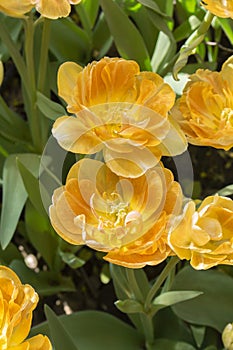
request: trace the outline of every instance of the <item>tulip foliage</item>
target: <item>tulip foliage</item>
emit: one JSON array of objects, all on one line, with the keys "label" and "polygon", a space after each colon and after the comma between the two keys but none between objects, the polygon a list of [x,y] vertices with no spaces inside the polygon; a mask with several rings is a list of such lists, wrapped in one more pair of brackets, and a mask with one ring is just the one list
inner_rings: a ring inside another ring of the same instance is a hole
[{"label": "tulip foliage", "polygon": [[0,158],[2,196],[0,230],[0,350],[87,350],[141,350],[195,350],[233,350],[233,306],[233,189],[232,164],[233,152],[233,1],[215,0],[72,0],[2,0],[0,6]]}]

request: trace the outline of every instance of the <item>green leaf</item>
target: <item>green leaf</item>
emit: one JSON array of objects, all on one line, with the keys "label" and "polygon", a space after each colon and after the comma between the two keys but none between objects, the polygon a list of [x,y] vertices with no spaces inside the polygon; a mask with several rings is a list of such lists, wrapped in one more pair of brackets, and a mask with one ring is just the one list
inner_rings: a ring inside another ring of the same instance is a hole
[{"label": "green leaf", "polygon": [[64,277],[59,273],[51,271],[41,271],[37,273],[30,269],[25,265],[23,261],[17,260],[13,260],[9,266],[13,269],[20,278],[21,282],[25,284],[29,283],[40,295],[46,296],[55,295],[62,292],[74,292],[76,289],[74,283],[70,277]]},{"label": "green leaf", "polygon": [[46,117],[52,120],[56,120],[58,117],[63,116],[67,114],[64,108],[59,104],[53,101],[52,101],[44,95],[38,91],[37,94],[37,105],[39,109],[44,115]]},{"label": "green leaf", "polygon": [[193,336],[198,347],[199,348],[200,348],[204,340],[205,335],[206,331],[206,327],[202,326],[191,325],[191,328]]},{"label": "green leaf", "polygon": [[141,303],[135,300],[129,299],[125,299],[127,300],[119,300],[114,303],[119,310],[123,312],[128,314],[129,313],[141,313],[144,311],[143,306]]},{"label": "green leaf", "polygon": [[82,267],[86,262],[86,261],[78,257],[73,253],[60,251],[59,254],[64,262],[68,265],[73,269],[76,269]]},{"label": "green leaf", "polygon": [[175,29],[173,33],[174,37],[177,42],[187,38],[200,24],[200,21],[198,17],[194,15],[191,15],[188,19]]},{"label": "green leaf", "polygon": [[[142,70],[151,70],[150,59],[146,46],[141,35],[137,29],[128,17],[118,5],[112,0],[100,0],[100,3],[106,17],[107,22],[111,32],[113,36],[118,50],[121,56],[128,59],[132,59],[136,60],[139,64]],[[131,43],[135,43],[134,45]]]},{"label": "green leaf", "polygon": [[[65,330],[71,335],[73,342],[78,348],[80,350],[134,350],[141,350],[142,346],[143,340],[136,330],[127,324],[113,316],[107,313],[96,311],[81,311],[68,315],[60,316],[59,318]],[[50,332],[48,331],[47,322],[41,325],[33,328],[30,335],[34,335],[41,333],[51,336]],[[62,350],[66,349],[70,350],[67,344]]]},{"label": "green leaf", "polygon": [[204,293],[203,292],[197,291],[181,291],[177,292],[175,291],[171,291],[162,294],[155,298],[153,302],[154,305],[161,305],[165,307],[174,305],[175,304],[191,299],[195,298],[200,295]]},{"label": "green leaf", "polygon": [[221,196],[225,196],[232,195],[233,193],[233,184],[232,184],[230,185],[229,185],[223,188],[216,193],[219,193],[217,194]]},{"label": "green leaf", "polygon": [[[15,45],[18,45],[18,39],[23,26],[23,23],[18,18],[14,18],[7,16],[2,13],[0,13],[0,21],[4,21],[4,23],[12,39],[15,43]],[[0,59],[4,61],[5,61],[8,59],[9,55],[8,51],[2,40],[0,42]]]},{"label": "green leaf", "polygon": [[168,14],[162,12],[157,4],[152,0],[138,0],[138,2],[145,6],[146,7],[147,7],[153,10],[154,12],[163,17],[166,19],[167,19],[171,20],[171,17],[167,15]]},{"label": "green leaf", "polygon": [[197,350],[192,345],[185,342],[175,341],[170,340],[166,339],[156,339],[152,347],[151,346],[151,350],[163,350],[167,349],[172,350]]},{"label": "green leaf", "polygon": [[26,190],[28,195],[31,202],[40,214],[47,217],[47,213],[45,209],[42,201],[41,198],[40,190],[39,181],[20,161],[21,160],[17,159],[17,165]]},{"label": "green leaf", "polygon": [[12,142],[12,141],[16,142],[27,143],[31,142],[30,137],[29,129],[28,126],[21,116],[16,113],[9,108],[1,96],[0,97],[0,119],[1,125],[0,134],[4,136],[4,137]]},{"label": "green leaf", "polygon": [[27,198],[27,193],[22,180],[17,164],[17,160],[19,160],[34,174],[37,176],[40,162],[40,157],[35,154],[15,154],[9,156],[6,160],[4,165],[3,174],[3,199],[1,216],[0,237],[0,241],[3,249],[5,249],[9,243],[12,238],[18,222],[21,213]]},{"label": "green leaf", "polygon": [[189,289],[202,291],[204,293],[198,297],[191,300],[180,303],[172,307],[177,316],[184,320],[193,324],[212,327],[221,332],[227,323],[232,322],[233,318],[232,298],[233,292],[233,278],[217,270],[197,271],[189,267],[184,267],[177,275],[172,286],[172,290],[183,291]]},{"label": "green leaf", "polygon": [[23,258],[18,248],[12,243],[10,243],[5,250],[2,250],[0,247],[0,264],[8,265],[10,264],[12,260],[17,259],[23,259]]},{"label": "green leaf", "polygon": [[50,49],[51,51],[60,62],[63,62],[68,60],[78,62],[85,62],[89,61],[90,55],[90,45],[89,38],[86,32],[80,28],[77,24],[72,21],[70,17],[66,17],[55,21],[51,21]]},{"label": "green leaf", "polygon": [[76,7],[77,10],[80,6],[83,6],[87,15],[88,15],[91,26],[91,29],[94,25],[98,14],[99,6],[99,2],[100,1],[96,0],[93,2],[93,0],[82,0],[82,2],[78,5]]},{"label": "green leaf", "polygon": [[233,29],[232,20],[227,18],[217,18],[218,23],[219,22],[222,29],[228,38],[232,46],[233,44]]},{"label": "green leaf", "polygon": [[62,350],[66,349],[73,350],[78,350],[78,346],[75,343],[72,337],[65,327],[61,321],[52,310],[52,309],[45,305],[45,312],[48,322],[51,335],[53,343],[55,346],[56,350]]},{"label": "green leaf", "polygon": [[39,214],[39,213],[32,204],[28,201],[25,208],[25,222],[27,235],[31,243],[34,247],[41,255],[50,268],[51,269],[55,269],[55,267],[58,262],[57,256],[59,241],[59,236],[54,232],[47,215],[46,217]]},{"label": "green leaf", "polygon": [[104,13],[101,13],[98,19],[98,21],[94,29],[93,34],[92,43],[93,41],[93,54],[95,58],[99,59],[103,57],[107,53],[111,46],[113,41],[113,39],[108,26],[105,18]]}]

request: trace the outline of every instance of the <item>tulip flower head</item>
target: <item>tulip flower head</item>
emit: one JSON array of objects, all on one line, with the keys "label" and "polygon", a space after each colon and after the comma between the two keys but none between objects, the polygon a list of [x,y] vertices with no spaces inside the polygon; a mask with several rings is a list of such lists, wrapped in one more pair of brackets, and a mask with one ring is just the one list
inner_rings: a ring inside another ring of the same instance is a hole
[{"label": "tulip flower head", "polygon": [[38,295],[30,285],[23,285],[16,274],[10,269],[4,266],[0,266],[0,348],[6,350],[22,349],[23,350],[52,350],[52,346],[48,338],[40,334],[25,340],[30,330],[32,319],[32,314],[38,302]]},{"label": "tulip flower head", "polygon": [[0,12],[2,12],[9,16],[16,17],[22,17],[29,12],[35,7],[38,12],[44,17],[52,19],[56,19],[60,17],[66,17],[70,14],[72,4],[77,4],[81,2],[81,0],[24,0],[1,0],[0,7]]},{"label": "tulip flower head", "polygon": [[216,148],[227,150],[233,147],[233,92],[232,88],[233,80],[233,55],[223,65],[220,72],[213,72],[208,70],[198,69],[195,74],[190,75],[190,80],[186,85],[184,89],[183,94],[174,108],[172,114],[179,124],[186,135],[189,143],[201,146],[210,146]]},{"label": "tulip flower head", "polygon": [[168,113],[175,101],[175,94],[169,85],[165,83],[159,75],[151,72],[140,72],[137,62],[117,58],[109,58],[105,57],[98,62],[93,62],[83,69],[75,63],[67,62],[61,65],[58,74],[58,87],[59,95],[68,103],[67,110],[76,116],[65,116],[57,119],[52,130],[54,136],[62,148],[75,153],[91,154],[102,151],[104,159],[108,167],[117,175],[134,178],[140,176],[158,163],[162,155],[175,155],[185,152],[187,145],[186,139],[180,128],[168,118]]},{"label": "tulip flower head", "polygon": [[201,5],[205,7],[208,10],[215,15],[219,17],[226,18],[233,18],[233,4],[232,0],[203,0],[205,1],[201,1]]},{"label": "tulip flower head", "polygon": [[167,244],[166,228],[169,224],[170,216],[180,214],[182,202],[182,192],[179,184],[174,181],[172,174],[169,170],[159,165],[149,170],[143,175],[135,179],[118,176],[114,173],[102,162],[91,159],[83,159],[73,165],[68,174],[65,185],[55,190],[53,197],[53,203],[50,207],[50,217],[52,225],[59,235],[71,244],[80,245],[85,244],[96,250],[107,252],[106,260],[128,267],[141,267],[147,264],[155,265],[161,262],[170,254],[171,250]]},{"label": "tulip flower head", "polygon": [[233,265],[233,239],[232,235],[233,219],[233,201],[226,197],[216,195],[205,198],[199,208],[195,211],[195,205],[192,201],[187,204],[184,212],[179,223],[174,230],[171,230],[168,239],[172,249],[180,259],[190,260],[190,263],[194,268],[199,270],[204,269],[204,270],[220,264]]}]

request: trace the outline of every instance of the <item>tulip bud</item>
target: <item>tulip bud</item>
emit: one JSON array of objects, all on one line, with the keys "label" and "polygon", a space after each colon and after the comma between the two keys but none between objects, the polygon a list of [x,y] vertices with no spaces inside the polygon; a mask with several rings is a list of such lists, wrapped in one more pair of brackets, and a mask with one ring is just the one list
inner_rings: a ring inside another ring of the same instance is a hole
[{"label": "tulip bud", "polygon": [[222,335],[222,339],[224,346],[226,350],[233,350],[233,323],[229,323],[224,329]]}]

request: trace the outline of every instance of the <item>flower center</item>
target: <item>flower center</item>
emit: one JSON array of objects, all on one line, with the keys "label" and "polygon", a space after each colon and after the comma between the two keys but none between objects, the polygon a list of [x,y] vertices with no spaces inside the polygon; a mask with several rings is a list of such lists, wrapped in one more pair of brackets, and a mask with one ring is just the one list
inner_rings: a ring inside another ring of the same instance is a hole
[{"label": "flower center", "polygon": [[221,121],[224,122],[225,126],[229,127],[233,127],[233,109],[229,108],[225,108],[222,110],[221,117]]},{"label": "flower center", "polygon": [[99,216],[99,227],[102,228],[107,228],[122,226],[124,225],[124,221],[127,214],[128,213],[129,205],[128,203],[124,203],[121,198],[120,195],[114,192],[108,195],[105,191],[103,194],[103,198],[105,202],[106,206],[105,215],[103,216]]}]

